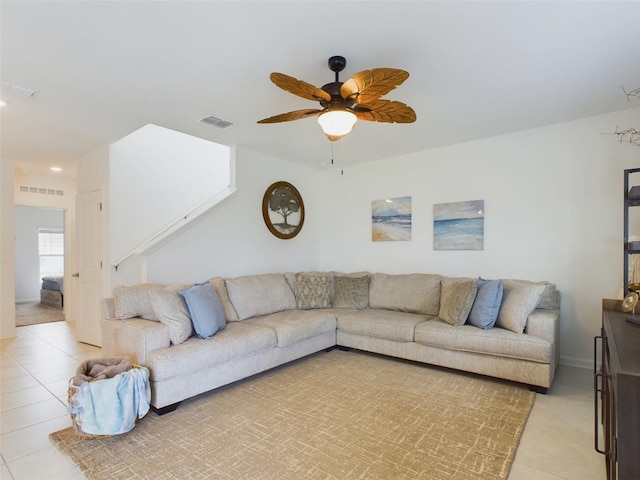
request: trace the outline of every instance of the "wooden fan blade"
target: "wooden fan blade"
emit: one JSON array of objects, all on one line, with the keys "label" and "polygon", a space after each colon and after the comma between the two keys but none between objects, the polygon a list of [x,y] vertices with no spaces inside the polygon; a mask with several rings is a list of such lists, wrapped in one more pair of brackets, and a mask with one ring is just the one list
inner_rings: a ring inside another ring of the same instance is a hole
[{"label": "wooden fan blade", "polygon": [[403,70],[388,68],[377,68],[375,69],[362,71],[357,73],[345,82],[340,89],[340,94],[343,98],[358,104],[367,104],[372,102],[389,92],[402,83],[409,77],[409,73]]},{"label": "wooden fan blade", "polygon": [[319,101],[323,100],[327,101],[331,101],[331,95],[323,90],[303,81],[284,74],[274,72],[270,76],[271,81],[276,85],[282,89],[306,99],[315,101]]},{"label": "wooden fan blade", "polygon": [[402,102],[385,100],[376,100],[374,102],[357,106],[352,109],[353,113],[361,120],[382,122],[395,123],[413,123],[416,119],[416,115],[414,110]]},{"label": "wooden fan blade", "polygon": [[308,117],[317,115],[324,111],[319,109],[303,109],[281,114],[266,118],[259,121],[256,123],[262,124],[283,122],[296,120]]}]

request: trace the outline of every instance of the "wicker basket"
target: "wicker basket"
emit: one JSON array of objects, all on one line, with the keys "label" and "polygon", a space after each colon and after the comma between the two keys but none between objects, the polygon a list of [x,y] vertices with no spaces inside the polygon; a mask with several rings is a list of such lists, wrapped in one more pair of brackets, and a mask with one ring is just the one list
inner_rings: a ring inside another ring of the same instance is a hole
[{"label": "wicker basket", "polygon": [[[76,417],[75,413],[70,413],[71,420],[74,431],[77,437],[81,437],[87,439],[101,439],[109,437],[113,435],[99,434],[90,434],[83,431],[81,425],[76,421]],[[69,379],[68,396],[68,405],[72,405],[72,401],[78,393],[81,387],[73,385],[73,377]],[[132,365],[130,369],[137,368],[143,368],[139,365]],[[136,419],[136,424],[138,423],[138,419]],[[96,381],[102,381],[101,379]]]}]

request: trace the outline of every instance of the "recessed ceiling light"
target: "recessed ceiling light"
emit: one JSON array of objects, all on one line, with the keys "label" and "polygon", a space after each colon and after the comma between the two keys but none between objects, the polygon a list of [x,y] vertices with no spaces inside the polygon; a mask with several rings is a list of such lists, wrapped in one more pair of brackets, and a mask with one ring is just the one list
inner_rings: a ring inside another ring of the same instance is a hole
[{"label": "recessed ceiling light", "polygon": [[0,107],[6,106],[6,102],[4,102],[4,101],[0,99]]},{"label": "recessed ceiling light", "polygon": [[61,172],[63,168],[59,167],[53,166],[55,167],[50,167],[50,170],[54,172]]}]

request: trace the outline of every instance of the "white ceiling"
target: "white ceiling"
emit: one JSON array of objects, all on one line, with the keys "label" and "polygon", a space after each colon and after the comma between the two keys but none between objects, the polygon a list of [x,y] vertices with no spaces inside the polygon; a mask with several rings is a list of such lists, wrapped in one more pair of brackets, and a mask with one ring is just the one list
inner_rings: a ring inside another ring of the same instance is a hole
[{"label": "white ceiling", "polygon": [[[237,145],[318,168],[331,157],[331,147],[313,118],[280,124],[256,125],[259,119],[287,111],[318,106],[279,89],[268,80],[272,71],[282,72],[318,86],[334,81],[326,59],[335,54],[348,58],[342,81],[359,71],[375,67],[401,68],[411,73],[408,81],[383,98],[400,100],[415,108],[418,121],[408,125],[359,122],[351,135],[334,145],[336,158],[342,158],[345,165],[468,141],[638,106],[626,98],[620,87],[630,90],[640,87],[640,1],[497,1],[350,1],[197,1],[82,1],[4,1],[0,2],[1,81],[37,91],[33,98],[3,97],[8,104],[1,109],[1,157],[15,160],[17,168],[36,172],[55,164],[64,166],[68,175],[74,175],[74,162],[101,144],[115,141],[149,122],[224,144]],[[233,127],[221,130],[198,122],[209,114],[234,123]]]}]

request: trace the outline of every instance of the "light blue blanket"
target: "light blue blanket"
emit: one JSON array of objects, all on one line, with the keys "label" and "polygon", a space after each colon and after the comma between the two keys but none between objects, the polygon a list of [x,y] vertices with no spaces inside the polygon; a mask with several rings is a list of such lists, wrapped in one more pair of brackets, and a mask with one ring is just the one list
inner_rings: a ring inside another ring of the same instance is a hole
[{"label": "light blue blanket", "polygon": [[145,367],[132,369],[108,379],[91,382],[86,382],[81,385],[68,408],[69,413],[75,413],[75,421],[85,433],[95,435],[112,435],[125,433],[134,428],[136,419],[144,417],[149,412],[151,395],[149,380],[149,370]]}]

